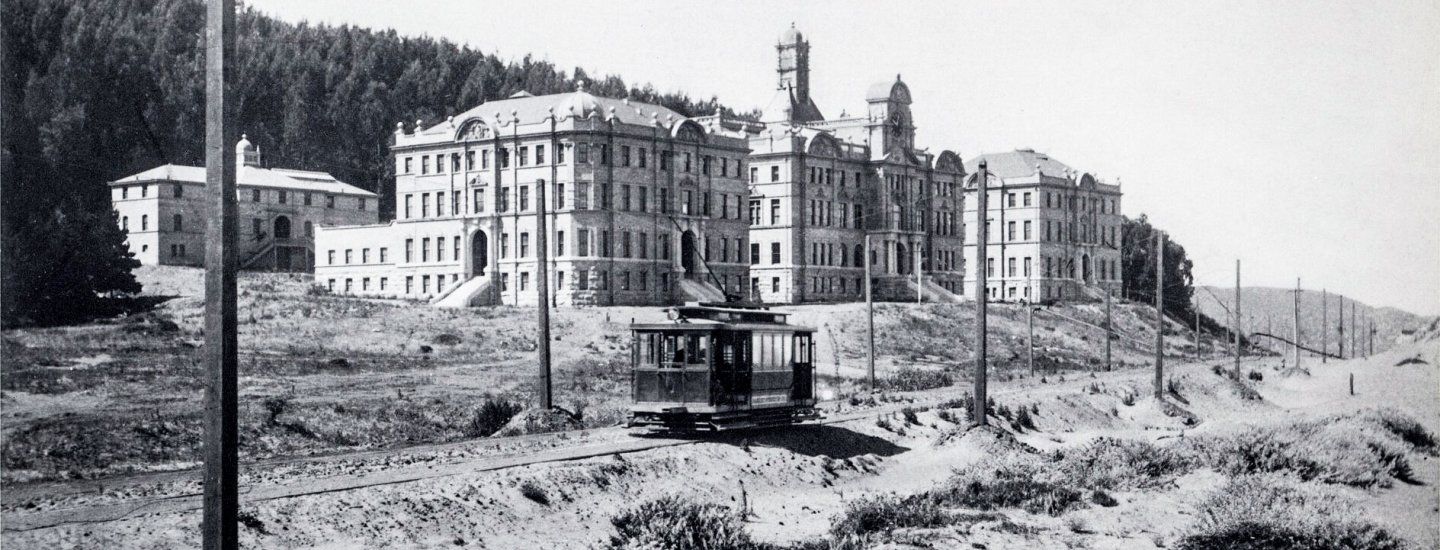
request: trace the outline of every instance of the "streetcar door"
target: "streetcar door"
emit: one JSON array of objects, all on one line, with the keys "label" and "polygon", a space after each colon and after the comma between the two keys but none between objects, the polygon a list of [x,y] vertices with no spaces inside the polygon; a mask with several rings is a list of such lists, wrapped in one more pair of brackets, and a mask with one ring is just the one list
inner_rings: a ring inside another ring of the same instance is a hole
[{"label": "streetcar door", "polygon": [[813,362],[814,344],[812,334],[808,333],[794,333],[794,350],[792,400],[801,400],[812,399],[814,395],[814,369]]}]

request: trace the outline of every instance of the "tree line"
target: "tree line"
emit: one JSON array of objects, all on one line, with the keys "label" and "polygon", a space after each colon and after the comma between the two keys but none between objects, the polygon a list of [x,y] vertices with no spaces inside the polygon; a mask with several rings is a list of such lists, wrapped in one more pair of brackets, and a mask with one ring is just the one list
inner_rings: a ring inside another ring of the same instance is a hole
[{"label": "tree line", "polygon": [[[113,219],[105,183],[165,163],[204,165],[204,6],[200,0],[8,0],[0,5],[0,30],[3,34],[3,204],[3,289],[0,300],[5,325],[63,322],[95,311],[99,294],[139,292],[130,271],[136,262],[125,254],[125,237]],[[344,181],[381,194],[381,212],[394,211],[388,157],[395,121],[438,121],[487,101],[524,91],[537,95],[573,91],[578,80],[588,80],[591,93],[663,105],[688,117],[715,114],[754,116],[754,112],[736,113],[713,97],[703,100],[629,84],[615,75],[592,77],[579,67],[568,72],[529,55],[514,61],[442,39],[401,36],[394,31],[279,21],[247,7],[237,17],[236,85],[239,128],[261,147],[268,165],[329,172]]]}]

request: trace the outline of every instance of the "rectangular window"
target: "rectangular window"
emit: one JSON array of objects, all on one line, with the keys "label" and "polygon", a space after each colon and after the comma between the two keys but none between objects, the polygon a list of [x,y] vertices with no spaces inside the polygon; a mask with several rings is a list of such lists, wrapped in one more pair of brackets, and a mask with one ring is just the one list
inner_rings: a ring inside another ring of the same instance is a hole
[{"label": "rectangular window", "polygon": [[776,166],[771,166],[770,182],[778,182],[780,178],[780,168],[777,164]]},{"label": "rectangular window", "polygon": [[325,206],[330,209],[335,208],[335,197],[332,195],[327,195],[326,198],[327,205]]},{"label": "rectangular window", "polygon": [[557,183],[555,192],[553,193],[555,197],[555,207],[556,211],[564,209],[566,204],[565,197],[565,183]]},{"label": "rectangular window", "polygon": [[564,256],[565,254],[565,232],[561,230],[556,232],[555,245],[555,253],[557,257]]},{"label": "rectangular window", "polygon": [[627,167],[631,166],[631,150],[630,146],[626,145],[621,145],[621,160],[622,166]]},{"label": "rectangular window", "polygon": [[770,225],[778,225],[780,222],[780,209],[781,203],[780,199],[770,199]]},{"label": "rectangular window", "polygon": [[519,149],[519,166],[527,166],[528,164],[529,146],[521,146]]},{"label": "rectangular window", "polygon": [[1027,220],[1023,222],[1023,239],[1027,241],[1032,239],[1032,221]]},{"label": "rectangular window", "polygon": [[670,213],[670,202],[668,194],[668,189],[664,188],[658,188],[658,197],[657,202],[659,203],[660,213]]},{"label": "rectangular window", "polygon": [[444,253],[445,251],[445,237],[436,237],[436,261],[444,261],[445,257]]},{"label": "rectangular window", "polygon": [[508,233],[501,233],[500,244],[500,258],[509,258],[509,240]]},{"label": "rectangular window", "polygon": [[779,264],[781,261],[781,243],[775,242],[771,244],[771,264]]},{"label": "rectangular window", "polygon": [[510,188],[508,187],[501,188],[497,197],[499,203],[497,207],[497,211],[502,212],[509,212],[509,204]]},{"label": "rectangular window", "polygon": [[648,233],[640,232],[638,236],[638,240],[637,244],[639,251],[639,258],[644,259],[648,259],[649,253],[649,246]]},{"label": "rectangular window", "polygon": [[566,162],[566,151],[570,146],[566,144],[559,144],[556,148],[555,155],[556,153],[556,164],[562,164]]},{"label": "rectangular window", "polygon": [[405,294],[412,294],[414,291],[414,276],[406,276],[405,281]]},{"label": "rectangular window", "polygon": [[384,247],[380,247],[378,250],[378,259],[379,263],[387,263],[388,248]]},{"label": "rectangular window", "polygon": [[646,148],[642,147],[638,149],[637,159],[639,168],[643,168],[647,167],[648,159],[648,152]]},{"label": "rectangular window", "polygon": [[430,157],[427,155],[420,158],[421,175],[429,174],[429,167]]},{"label": "rectangular window", "polygon": [[252,189],[252,202],[261,202],[261,189]]},{"label": "rectangular window", "polygon": [[575,144],[576,154],[576,162],[579,164],[589,164],[589,151],[590,147],[589,144],[583,143]]},{"label": "rectangular window", "polygon": [[626,211],[630,210],[631,204],[631,186],[627,184],[621,184],[621,197],[619,210]]},{"label": "rectangular window", "polygon": [[413,257],[414,239],[405,239],[405,245],[404,260],[407,264],[413,262]]},{"label": "rectangular window", "polygon": [[413,170],[412,169],[412,163],[413,157],[405,157],[403,163],[404,167],[403,174],[411,174]]},{"label": "rectangular window", "polygon": [[485,211],[484,189],[476,189],[473,193],[473,206],[472,211],[476,213],[480,213]]},{"label": "rectangular window", "polygon": [[335,261],[335,250],[327,250],[327,265],[334,265]]},{"label": "rectangular window", "polygon": [[435,203],[436,216],[439,217],[444,216],[445,192],[437,192],[436,195],[436,205]]},{"label": "rectangular window", "polygon": [[430,248],[431,238],[421,238],[421,262],[430,262]]},{"label": "rectangular window", "polygon": [[589,255],[589,230],[583,229],[578,230],[577,245],[577,255],[583,257]]},{"label": "rectangular window", "polygon": [[530,207],[530,187],[527,185],[523,185],[519,187],[519,211],[522,212],[528,211]]},{"label": "rectangular window", "polygon": [[344,253],[344,264],[349,265],[352,263],[353,249],[346,249]]},{"label": "rectangular window", "polygon": [[421,193],[421,218],[426,218],[430,217],[430,193]]},{"label": "rectangular window", "polygon": [[535,165],[541,165],[545,163],[545,145],[536,145],[535,150]]},{"label": "rectangular window", "polygon": [[519,236],[519,257],[524,258],[529,257],[529,253],[530,237],[528,232],[521,232]]},{"label": "rectangular window", "polygon": [[[465,170],[470,171],[475,169],[475,151],[471,150],[465,152]],[[382,290],[383,288],[383,278],[382,280]]]}]

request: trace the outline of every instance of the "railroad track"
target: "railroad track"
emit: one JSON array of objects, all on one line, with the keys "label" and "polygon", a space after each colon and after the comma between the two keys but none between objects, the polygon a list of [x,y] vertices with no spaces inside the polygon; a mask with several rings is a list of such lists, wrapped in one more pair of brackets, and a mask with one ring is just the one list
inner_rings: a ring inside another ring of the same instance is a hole
[{"label": "railroad track", "polygon": [[[639,436],[495,456],[468,457],[447,462],[422,461],[355,474],[332,475],[305,479],[292,479],[287,483],[261,483],[242,488],[241,501],[249,503],[408,483],[430,479],[549,463],[564,462],[745,437],[743,431],[706,437]],[[179,513],[201,509],[203,494],[191,491],[171,495],[85,505],[24,513],[12,512],[3,515],[3,532],[14,532],[116,521],[142,514]],[[244,466],[248,473],[264,468],[380,459],[408,454],[436,454],[508,443],[565,440],[575,432],[560,432],[448,443],[404,448],[255,462]],[[121,486],[136,486],[198,480],[200,471],[190,470],[139,475],[84,482],[35,484],[6,490],[8,502],[18,502],[42,496],[78,495]],[[889,403],[876,407],[832,414],[817,422],[822,425],[841,424],[893,414],[906,407],[932,405],[956,394],[954,390],[946,392],[933,391],[916,397],[915,403]],[[990,396],[999,397],[1026,392],[1036,395],[1068,392],[1093,381],[1090,377],[1078,376],[1064,383],[997,389]],[[1096,378],[1108,381],[1149,375],[1146,369],[1105,372]],[[605,436],[620,433],[625,428],[613,427],[587,431],[592,435]],[[834,407],[838,400],[824,403]]]}]

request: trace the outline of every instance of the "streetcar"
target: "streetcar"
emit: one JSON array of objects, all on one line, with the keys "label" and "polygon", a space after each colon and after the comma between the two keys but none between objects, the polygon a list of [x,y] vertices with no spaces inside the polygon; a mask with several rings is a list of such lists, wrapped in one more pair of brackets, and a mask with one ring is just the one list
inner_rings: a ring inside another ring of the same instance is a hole
[{"label": "streetcar", "polygon": [[670,431],[715,431],[799,423],[820,418],[815,406],[814,351],[813,329],[786,323],[787,314],[759,305],[693,302],[667,309],[668,322],[632,324],[632,402],[626,426]]}]

